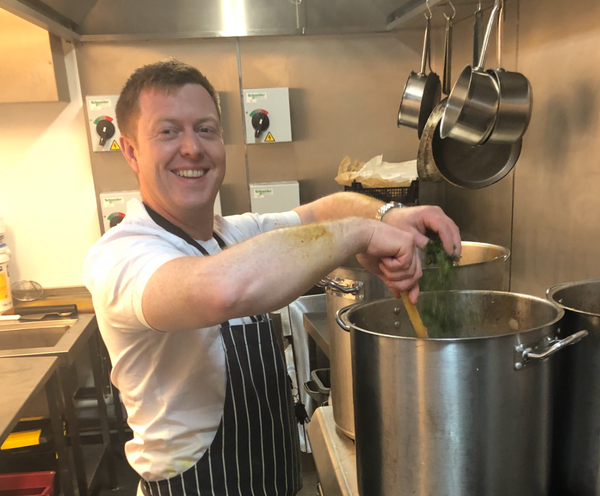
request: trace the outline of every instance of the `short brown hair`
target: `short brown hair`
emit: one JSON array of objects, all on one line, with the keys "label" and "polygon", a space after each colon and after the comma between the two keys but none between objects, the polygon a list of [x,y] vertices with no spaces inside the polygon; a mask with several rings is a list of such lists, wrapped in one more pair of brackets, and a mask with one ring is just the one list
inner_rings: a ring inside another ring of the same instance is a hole
[{"label": "short brown hair", "polygon": [[136,127],[140,112],[139,101],[140,95],[144,89],[155,89],[169,93],[188,84],[199,84],[207,90],[215,104],[220,118],[221,114],[218,96],[214,88],[208,80],[199,70],[192,66],[173,59],[150,64],[137,69],[129,78],[122,90],[116,106],[116,117],[121,134],[136,141]]}]

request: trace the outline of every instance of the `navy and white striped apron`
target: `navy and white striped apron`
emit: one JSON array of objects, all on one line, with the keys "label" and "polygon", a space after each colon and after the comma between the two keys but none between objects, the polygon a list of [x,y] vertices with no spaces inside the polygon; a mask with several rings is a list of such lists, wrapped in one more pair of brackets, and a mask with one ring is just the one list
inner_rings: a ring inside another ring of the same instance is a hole
[{"label": "navy and white striped apron", "polygon": [[[276,338],[272,321],[266,315],[252,316],[252,324],[232,325],[225,321],[220,327],[226,359],[227,373],[227,386],[222,419],[213,442],[197,464],[183,473],[172,478],[158,481],[142,481],[142,491],[149,496],[275,496],[292,496],[298,493],[302,486],[300,474],[299,443],[291,388],[285,362]],[[148,213],[157,224],[199,249],[205,256],[209,255],[204,248],[183,231],[146,206]],[[222,249],[227,248],[221,237],[214,233],[215,238]]]}]

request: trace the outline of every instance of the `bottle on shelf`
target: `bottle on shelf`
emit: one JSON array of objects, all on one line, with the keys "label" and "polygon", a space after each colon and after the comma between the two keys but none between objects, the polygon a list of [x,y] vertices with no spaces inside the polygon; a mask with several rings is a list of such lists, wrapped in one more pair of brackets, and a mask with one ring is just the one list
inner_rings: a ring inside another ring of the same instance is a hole
[{"label": "bottle on shelf", "polygon": [[8,268],[8,263],[10,259],[11,253],[5,241],[5,225],[2,217],[0,215],[0,314],[9,314],[14,313],[12,296],[10,280]]}]

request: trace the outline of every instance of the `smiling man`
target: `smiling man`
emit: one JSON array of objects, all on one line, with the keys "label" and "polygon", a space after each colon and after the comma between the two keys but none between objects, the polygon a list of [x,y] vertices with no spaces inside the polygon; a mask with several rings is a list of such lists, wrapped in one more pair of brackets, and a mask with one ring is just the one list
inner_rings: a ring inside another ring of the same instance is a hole
[{"label": "smiling man", "polygon": [[125,445],[128,461],[141,476],[140,495],[296,495],[301,487],[297,433],[285,363],[275,340],[268,312],[287,305],[352,256],[384,280],[396,295],[407,290],[416,302],[421,267],[416,248],[427,244],[426,229],[439,233],[449,254],[461,247],[457,226],[437,207],[400,208],[354,193],[338,193],[282,214],[214,216],[214,202],[225,175],[225,154],[218,101],[215,90],[197,69],[173,60],[145,66],[134,72],[123,89],[117,107],[123,154],[138,176],[143,203],[132,199],[123,222],[105,234],[90,250],[85,265],[85,282],[92,294],[99,325],[113,364],[111,379],[121,392],[134,438]]}]

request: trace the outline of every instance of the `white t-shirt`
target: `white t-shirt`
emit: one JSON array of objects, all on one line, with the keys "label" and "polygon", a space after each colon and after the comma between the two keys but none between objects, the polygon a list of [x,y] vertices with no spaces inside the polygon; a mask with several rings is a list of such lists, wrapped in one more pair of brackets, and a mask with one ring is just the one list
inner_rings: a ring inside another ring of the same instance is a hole
[{"label": "white t-shirt", "polygon": [[[197,249],[154,223],[139,200],[130,200],[127,205],[127,214],[123,222],[111,229],[89,250],[84,269],[84,281],[92,295],[100,330],[109,352],[113,367],[111,380],[120,389],[134,438],[126,444],[125,451],[130,464],[145,480],[158,480],[172,477],[192,467],[202,456],[212,442],[221,420],[226,391],[226,362],[219,326],[190,331],[160,332],[149,327],[142,312],[142,295],[147,281],[161,265],[178,257],[202,255]],[[267,231],[300,224],[300,218],[294,211],[280,214],[247,214],[225,217],[215,216],[214,229],[230,247]],[[215,239],[200,243],[212,255],[221,251]],[[232,325],[251,320],[234,319],[230,321]]]}]

